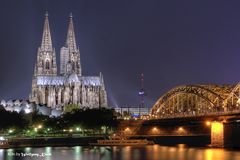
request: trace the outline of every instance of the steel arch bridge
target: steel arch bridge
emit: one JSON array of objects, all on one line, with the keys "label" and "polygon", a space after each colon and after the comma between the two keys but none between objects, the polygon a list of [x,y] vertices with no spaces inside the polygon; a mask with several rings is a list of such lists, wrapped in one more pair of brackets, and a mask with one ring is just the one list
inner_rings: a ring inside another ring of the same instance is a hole
[{"label": "steel arch bridge", "polygon": [[162,96],[157,101],[152,108],[150,114],[151,118],[158,119],[172,118],[187,117],[205,116],[212,115],[224,115],[236,113],[240,113],[240,83],[236,85],[189,85],[179,86],[172,89]]}]

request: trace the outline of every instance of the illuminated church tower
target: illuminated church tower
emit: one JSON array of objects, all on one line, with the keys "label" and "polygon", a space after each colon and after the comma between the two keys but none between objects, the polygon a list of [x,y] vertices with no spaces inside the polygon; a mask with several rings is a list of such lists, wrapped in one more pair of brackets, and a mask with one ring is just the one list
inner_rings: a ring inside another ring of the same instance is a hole
[{"label": "illuminated church tower", "polygon": [[61,48],[60,55],[60,73],[63,75],[74,73],[75,73],[80,76],[81,76],[81,68],[80,57],[80,53],[79,48],[77,48],[75,35],[74,31],[73,20],[72,14],[70,14],[69,19],[69,24],[68,29],[66,42],[64,47]]},{"label": "illuminated church tower", "polygon": [[51,35],[50,30],[48,17],[48,13],[45,14],[45,19],[43,32],[41,45],[38,49],[37,58],[37,62],[35,68],[35,75],[57,75],[56,55],[55,52],[55,51],[52,45]]},{"label": "illuminated church tower", "polygon": [[76,40],[74,30],[72,13],[71,15],[70,13],[69,22],[66,42],[60,51],[60,75],[57,75],[57,71],[56,56],[54,48],[52,47],[52,43],[50,29],[49,24],[48,15],[46,12],[45,19],[42,40],[41,46],[39,48],[37,54],[37,61],[35,66],[33,79],[32,82],[32,90],[30,96],[30,101],[40,104],[46,105],[53,108],[62,109],[64,105],[71,104],[76,104],[80,107],[87,107],[92,108],[107,107],[107,96],[104,83],[103,77],[101,73],[97,76],[82,76],[82,72],[80,60],[80,53],[79,49],[76,44]]}]

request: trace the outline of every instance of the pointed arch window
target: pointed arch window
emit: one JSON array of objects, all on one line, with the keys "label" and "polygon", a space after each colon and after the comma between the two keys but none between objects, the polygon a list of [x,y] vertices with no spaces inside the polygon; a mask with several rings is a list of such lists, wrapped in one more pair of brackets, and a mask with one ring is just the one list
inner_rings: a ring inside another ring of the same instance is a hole
[{"label": "pointed arch window", "polygon": [[50,68],[50,63],[48,59],[46,62],[46,69],[49,70]]},{"label": "pointed arch window", "polygon": [[75,71],[75,63],[76,62],[72,61],[72,70]]}]

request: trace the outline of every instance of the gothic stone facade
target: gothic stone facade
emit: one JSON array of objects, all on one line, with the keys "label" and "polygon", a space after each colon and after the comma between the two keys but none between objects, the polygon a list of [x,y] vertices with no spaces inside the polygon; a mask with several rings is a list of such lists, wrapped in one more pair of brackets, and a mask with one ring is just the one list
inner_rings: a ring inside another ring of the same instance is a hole
[{"label": "gothic stone facade", "polygon": [[66,43],[60,50],[60,75],[57,74],[57,67],[55,50],[52,45],[48,16],[46,12],[41,46],[38,48],[37,57],[37,61],[35,66],[33,79],[32,82],[32,90],[30,96],[30,100],[38,104],[45,104],[50,107],[55,108],[61,108],[65,105],[70,104],[76,104],[82,107],[87,107],[91,108],[96,107],[107,107],[107,96],[105,88],[102,73],[98,76],[82,76],[82,72],[81,68],[79,47],[77,47],[76,42],[74,30],[73,21],[72,15],[70,15]]}]

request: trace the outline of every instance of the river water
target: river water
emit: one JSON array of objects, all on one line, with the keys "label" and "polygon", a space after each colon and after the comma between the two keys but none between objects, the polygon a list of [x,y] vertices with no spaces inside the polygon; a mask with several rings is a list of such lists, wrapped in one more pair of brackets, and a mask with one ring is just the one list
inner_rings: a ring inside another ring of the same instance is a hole
[{"label": "river water", "polygon": [[0,149],[0,160],[30,160],[34,159],[41,160],[240,160],[240,150],[230,150],[214,148],[188,147],[182,144],[179,145],[173,146],[150,145],[148,146],[135,146],[113,147],[85,147],[81,146],[69,147],[50,147],[30,148],[30,147],[14,149]]}]

